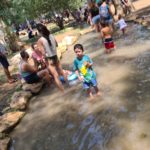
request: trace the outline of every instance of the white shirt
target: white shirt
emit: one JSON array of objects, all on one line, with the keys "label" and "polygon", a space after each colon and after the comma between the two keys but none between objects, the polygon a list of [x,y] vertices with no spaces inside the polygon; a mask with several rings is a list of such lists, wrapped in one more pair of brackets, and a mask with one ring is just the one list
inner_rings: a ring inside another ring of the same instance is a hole
[{"label": "white shirt", "polygon": [[127,27],[127,25],[124,19],[120,19],[117,23],[119,26],[120,30],[125,29],[123,28]]},{"label": "white shirt", "polygon": [[46,38],[42,37],[41,36],[41,40],[42,40],[46,55],[46,57],[51,57],[57,55],[56,46],[56,41],[53,35],[52,36],[50,33],[49,38],[51,42],[51,47],[49,44]]}]

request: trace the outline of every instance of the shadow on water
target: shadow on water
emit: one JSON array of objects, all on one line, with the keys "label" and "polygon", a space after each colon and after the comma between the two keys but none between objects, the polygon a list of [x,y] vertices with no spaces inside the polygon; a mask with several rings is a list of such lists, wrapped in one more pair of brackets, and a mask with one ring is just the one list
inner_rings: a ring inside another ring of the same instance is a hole
[{"label": "shadow on water", "polygon": [[[150,133],[149,129],[150,121],[149,117],[150,113],[150,91],[149,93],[150,85],[150,49],[146,49],[138,55],[132,56],[114,56],[113,54],[107,57],[99,53],[99,51],[97,47],[98,41],[94,40],[94,44],[90,44],[91,32],[81,39],[80,40],[80,44],[81,42],[92,56],[95,52],[88,49],[96,49],[97,52],[92,58],[95,64],[95,70],[97,67],[98,76],[104,72],[108,77],[111,72],[106,68],[116,67],[113,75],[118,77],[116,80],[109,80],[108,84],[102,82],[101,86],[103,93],[102,97],[97,98],[94,103],[87,102],[87,99],[82,89],[81,84],[73,87],[67,88],[65,95],[59,94],[55,88],[51,91],[45,89],[38,97],[31,101],[29,109],[27,114],[19,125],[12,134],[14,141],[13,146],[15,150],[89,150],[142,150],[148,150],[150,138]],[[146,42],[149,37],[150,33],[139,26],[133,24],[131,28],[132,34],[128,40],[120,40],[116,42],[119,46],[128,44],[129,43],[134,43],[136,38],[138,44]],[[122,74],[124,75],[121,79],[116,72],[123,67],[129,68],[129,69],[126,75],[126,69]],[[119,94],[117,92],[122,85],[126,85],[127,88],[123,89]],[[63,65],[67,67],[68,63]],[[140,31],[135,31],[140,28]],[[94,34],[93,38],[96,38]],[[116,84],[118,88],[115,88]],[[99,65],[101,66],[99,70]],[[117,83],[123,84],[121,85]]]}]

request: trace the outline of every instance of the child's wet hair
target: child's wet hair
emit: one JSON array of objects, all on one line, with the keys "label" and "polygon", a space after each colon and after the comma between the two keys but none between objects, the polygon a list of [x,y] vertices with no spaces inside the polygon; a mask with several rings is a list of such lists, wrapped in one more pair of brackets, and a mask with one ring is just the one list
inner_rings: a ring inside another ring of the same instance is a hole
[{"label": "child's wet hair", "polygon": [[77,48],[83,51],[82,52],[84,51],[83,45],[81,44],[78,44],[74,45],[74,52],[76,48],[77,50]]}]

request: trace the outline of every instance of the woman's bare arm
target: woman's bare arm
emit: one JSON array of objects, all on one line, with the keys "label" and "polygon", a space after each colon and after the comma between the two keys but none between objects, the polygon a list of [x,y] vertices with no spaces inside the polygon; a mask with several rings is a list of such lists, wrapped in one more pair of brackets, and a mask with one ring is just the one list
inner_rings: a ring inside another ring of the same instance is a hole
[{"label": "woman's bare arm", "polygon": [[37,43],[37,44],[39,48],[39,49],[43,55],[44,57],[46,55],[45,52],[44,46],[42,40],[40,38]]},{"label": "woman's bare arm", "polygon": [[28,64],[24,64],[22,67],[22,70],[26,72],[30,72],[33,73],[37,71],[36,68],[35,68],[32,66]]}]

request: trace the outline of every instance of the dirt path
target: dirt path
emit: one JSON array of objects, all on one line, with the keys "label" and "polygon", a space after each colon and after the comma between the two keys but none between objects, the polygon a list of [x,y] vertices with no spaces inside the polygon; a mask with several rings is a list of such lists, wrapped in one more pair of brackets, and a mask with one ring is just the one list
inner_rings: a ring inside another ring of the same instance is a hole
[{"label": "dirt path", "polygon": [[[150,144],[150,129],[149,131],[150,121],[149,117],[150,113],[150,96],[149,92],[150,86],[150,32],[142,28],[138,25],[133,24],[129,24],[127,37],[118,39],[116,35],[115,39],[117,48],[111,55],[106,55],[103,53],[104,49],[102,43],[97,39],[97,35],[93,32],[84,35],[80,38],[79,42],[83,44],[85,48],[85,53],[91,56],[94,62],[94,68],[97,74],[98,82],[103,94],[102,97],[97,98],[94,103],[89,103],[82,88],[82,84],[68,88],[66,86],[66,94],[64,95],[58,92],[56,88],[52,86],[52,89],[45,88],[38,96],[33,98],[29,106],[28,112],[21,122],[14,131],[11,136],[14,138],[13,148],[16,150],[142,150],[149,150]],[[64,56],[62,61],[65,68],[72,68],[72,63],[75,55],[71,47]]]}]

